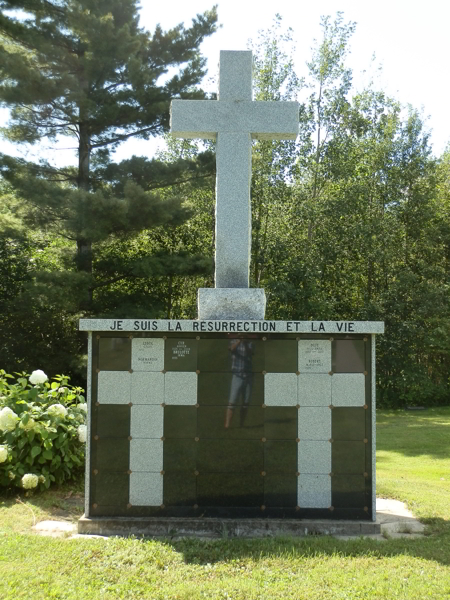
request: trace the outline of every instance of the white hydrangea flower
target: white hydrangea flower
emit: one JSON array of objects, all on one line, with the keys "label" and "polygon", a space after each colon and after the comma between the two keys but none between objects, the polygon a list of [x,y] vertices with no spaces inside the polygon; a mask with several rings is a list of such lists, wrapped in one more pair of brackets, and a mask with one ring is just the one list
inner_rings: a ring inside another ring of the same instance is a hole
[{"label": "white hydrangea flower", "polygon": [[55,404],[50,406],[47,410],[48,414],[49,414],[56,417],[61,417],[61,418],[66,416],[68,411],[67,410],[63,405],[59,404]]},{"label": "white hydrangea flower", "polygon": [[66,387],[62,387],[58,388],[57,392],[60,393],[64,393],[68,390],[67,389]]},{"label": "white hydrangea flower", "polygon": [[8,451],[7,446],[4,445],[0,445],[0,463],[6,462],[8,455]]},{"label": "white hydrangea flower", "polygon": [[80,425],[77,430],[78,434],[78,438],[80,442],[84,443],[86,442],[87,434],[87,429],[86,425]]},{"label": "white hydrangea flower", "polygon": [[32,489],[37,487],[38,485],[39,480],[37,475],[31,474],[26,474],[21,478],[22,486],[25,489]]},{"label": "white hydrangea flower", "polygon": [[31,417],[25,425],[22,421],[21,421],[19,425],[20,428],[26,431],[33,429],[35,422]]},{"label": "white hydrangea flower", "polygon": [[87,413],[87,403],[80,403],[79,405],[78,403],[78,408],[84,412]]},{"label": "white hydrangea flower", "polygon": [[16,424],[19,419],[18,415],[8,407],[4,407],[0,412],[0,430],[6,432],[11,431],[15,428]]},{"label": "white hydrangea flower", "polygon": [[46,480],[45,476],[41,475],[38,478],[38,479],[40,483],[44,483]]},{"label": "white hydrangea flower", "polygon": [[41,370],[37,370],[33,371],[29,378],[30,383],[34,385],[41,384],[47,381],[48,379],[47,375]]}]

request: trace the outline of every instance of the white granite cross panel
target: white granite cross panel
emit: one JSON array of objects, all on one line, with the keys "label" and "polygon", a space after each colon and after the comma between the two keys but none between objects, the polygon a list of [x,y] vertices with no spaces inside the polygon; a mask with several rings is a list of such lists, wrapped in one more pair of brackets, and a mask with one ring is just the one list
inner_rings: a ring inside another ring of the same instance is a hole
[{"label": "white granite cross panel", "polygon": [[131,374],[126,371],[101,371],[98,375],[98,386],[97,401],[101,404],[129,404],[131,397]]},{"label": "white granite cross panel", "polygon": [[164,402],[168,405],[195,405],[197,402],[197,383],[198,377],[195,372],[177,372],[167,372],[165,375]]},{"label": "white granite cross panel", "polygon": [[332,376],[332,405],[338,407],[348,407],[365,406],[365,377],[363,373],[339,373]]},{"label": "white granite cross panel", "polygon": [[267,373],[264,377],[264,404],[268,406],[297,406],[297,377],[295,373]]},{"label": "white granite cross panel", "polygon": [[298,437],[301,441],[308,440],[329,441],[331,438],[331,409],[328,407],[300,407],[298,414]]},{"label": "white granite cross panel", "polygon": [[331,479],[329,474],[300,474],[298,481],[298,505],[302,508],[330,508],[332,500],[331,489]]}]

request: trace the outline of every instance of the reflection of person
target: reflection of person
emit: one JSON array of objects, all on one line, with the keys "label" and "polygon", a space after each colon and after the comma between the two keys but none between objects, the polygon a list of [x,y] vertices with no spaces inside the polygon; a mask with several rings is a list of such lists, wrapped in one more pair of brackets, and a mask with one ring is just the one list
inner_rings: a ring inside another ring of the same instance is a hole
[{"label": "reflection of person", "polygon": [[225,428],[229,428],[232,420],[234,410],[238,402],[239,398],[242,398],[242,402],[240,418],[240,426],[242,427],[244,423],[250,401],[252,388],[252,364],[253,346],[252,342],[241,339],[231,339],[229,345],[229,349],[231,353],[231,368],[232,376],[228,406],[226,411],[225,422]]}]

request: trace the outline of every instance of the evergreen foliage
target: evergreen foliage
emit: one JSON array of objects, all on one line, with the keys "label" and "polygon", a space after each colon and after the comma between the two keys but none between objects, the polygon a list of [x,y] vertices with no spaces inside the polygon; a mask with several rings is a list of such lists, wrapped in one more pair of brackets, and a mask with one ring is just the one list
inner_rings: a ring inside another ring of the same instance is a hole
[{"label": "evergreen foliage", "polygon": [[[169,229],[185,221],[190,214],[179,195],[161,195],[159,189],[187,179],[203,179],[214,171],[212,154],[162,165],[159,161],[134,157],[118,165],[112,163],[110,153],[122,142],[134,136],[145,139],[162,133],[168,127],[170,102],[173,97],[203,98],[204,94],[197,86],[205,74],[205,60],[198,51],[201,41],[216,31],[216,8],[196,17],[189,28],[178,26],[165,33],[158,25],[152,35],[139,27],[137,0],[62,0],[14,1],[0,0],[0,103],[11,108],[11,123],[4,133],[9,140],[18,143],[33,143],[46,139],[55,140],[65,136],[75,140],[78,151],[78,167],[56,168],[44,160],[38,164],[0,154],[0,172],[16,198],[0,222],[4,236],[23,236],[23,229],[42,231],[44,240],[43,252],[24,291],[30,312],[17,314],[14,322],[18,338],[33,308],[42,316],[49,309],[57,322],[60,314],[72,333],[77,320],[82,315],[164,315],[160,305],[144,292],[132,302],[122,294],[114,294],[114,285],[120,281],[132,286],[137,279],[142,290],[148,278],[211,272],[211,261],[182,247],[173,252],[155,251],[139,233],[155,228]],[[8,347],[5,368],[14,369],[21,356]],[[72,350],[77,356],[85,342],[80,338]],[[47,370],[62,372],[61,364],[47,364]],[[9,320],[19,306],[11,306],[7,311]],[[120,248],[137,246],[137,251],[120,252]],[[42,330],[53,330],[45,318]],[[45,353],[42,340],[38,343],[41,354]],[[34,368],[29,360],[24,369]]]}]

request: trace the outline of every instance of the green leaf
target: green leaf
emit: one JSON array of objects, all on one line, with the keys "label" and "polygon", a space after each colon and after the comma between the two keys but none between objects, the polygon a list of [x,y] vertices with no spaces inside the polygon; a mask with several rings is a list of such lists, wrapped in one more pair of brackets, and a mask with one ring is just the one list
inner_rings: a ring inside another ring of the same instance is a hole
[{"label": "green leaf", "polygon": [[37,398],[39,391],[38,389],[33,387],[28,390],[28,395],[31,400],[35,400]]},{"label": "green leaf", "polygon": [[52,460],[53,456],[53,452],[52,452],[49,450],[44,450],[43,454],[42,452],[42,457],[48,460]]},{"label": "green leaf", "polygon": [[34,445],[31,449],[31,453],[32,458],[34,458],[41,453],[41,447],[37,445]]},{"label": "green leaf", "polygon": [[59,388],[60,387],[58,382],[52,382],[51,385],[51,389],[54,390]]}]

